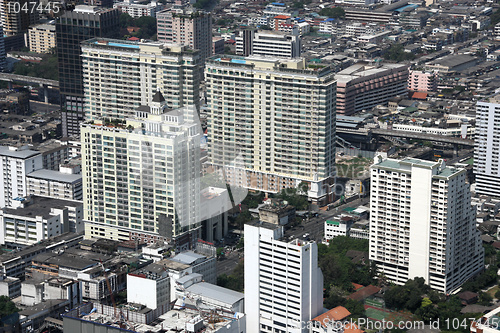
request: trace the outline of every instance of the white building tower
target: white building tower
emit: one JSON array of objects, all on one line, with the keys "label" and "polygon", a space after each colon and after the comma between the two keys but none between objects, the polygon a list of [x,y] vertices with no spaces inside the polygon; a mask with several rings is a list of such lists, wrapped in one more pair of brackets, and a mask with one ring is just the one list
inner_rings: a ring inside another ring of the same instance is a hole
[{"label": "white building tower", "polygon": [[117,240],[141,240],[150,243],[157,241],[167,241],[179,250],[189,247],[200,237],[200,138],[201,128],[198,122],[190,120],[197,118],[197,111],[193,106],[175,110],[167,110],[166,102],[161,93],[157,92],[148,106],[142,106],[137,109],[135,117],[129,118],[123,123],[118,122],[94,121],[82,124],[81,128],[84,214],[86,238],[105,238]]},{"label": "white building tower", "polygon": [[394,283],[402,285],[409,279],[423,277],[428,285],[441,292],[450,293],[456,290],[467,280],[482,270],[484,253],[479,233],[475,225],[475,211],[471,206],[471,197],[466,177],[466,170],[446,166],[444,161],[435,162],[408,158],[401,160],[387,159],[377,156],[371,168],[371,182],[370,257],[376,264],[378,270]]},{"label": "white building tower", "polygon": [[245,248],[245,311],[247,318],[246,332],[251,333],[265,332],[288,333],[308,332],[305,323],[322,313],[323,306],[323,276],[321,270],[318,266],[318,255],[316,243],[305,242],[298,240],[287,242],[278,240],[283,236],[283,227],[265,222],[260,222],[253,225],[245,224],[244,240]]},{"label": "white building tower", "polygon": [[496,95],[487,101],[481,101],[477,102],[476,115],[476,129],[474,159],[474,171],[476,178],[476,184],[475,193],[496,197],[500,197],[500,172],[499,168],[500,160],[500,127],[499,123],[500,117],[500,95]]}]

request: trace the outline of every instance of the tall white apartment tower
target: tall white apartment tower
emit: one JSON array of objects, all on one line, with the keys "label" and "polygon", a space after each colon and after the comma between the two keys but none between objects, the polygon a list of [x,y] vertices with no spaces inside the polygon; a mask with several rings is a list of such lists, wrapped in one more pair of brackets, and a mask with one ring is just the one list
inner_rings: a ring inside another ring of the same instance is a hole
[{"label": "tall white apartment tower", "polygon": [[375,262],[379,271],[396,284],[402,285],[409,279],[423,277],[429,286],[444,293],[450,293],[456,290],[467,280],[482,270],[484,266],[484,253],[479,233],[476,228],[475,211],[471,206],[471,197],[466,177],[466,170],[446,166],[443,160],[437,162],[408,158],[402,160],[384,159],[377,155],[371,170],[370,260]]},{"label": "tall white apartment tower", "polygon": [[83,193],[85,229],[85,238],[104,238],[118,240],[167,241],[180,250],[189,247],[200,235],[200,137],[201,129],[199,123],[191,120],[198,115],[194,107],[171,110],[167,109],[166,102],[161,93],[157,92],[148,106],[142,106],[137,109],[135,116],[128,119],[123,123],[100,121],[83,122],[81,129]]},{"label": "tall white apartment tower", "polygon": [[13,200],[27,195],[27,184],[26,175],[36,170],[43,168],[43,160],[42,155],[40,152],[27,149],[11,147],[0,146],[0,208],[13,206]]},{"label": "tall white apartment tower", "polygon": [[500,125],[500,95],[496,95],[487,101],[481,101],[477,102],[476,117],[476,129],[474,159],[474,171],[476,178],[476,193],[496,197],[500,197]]},{"label": "tall white apartment tower", "polygon": [[86,120],[105,118],[125,119],[134,115],[135,109],[141,105],[148,105],[156,91],[160,91],[163,95],[169,108],[178,108],[190,105],[199,106],[200,57],[199,52],[180,45],[155,42],[139,42],[99,38],[95,38],[82,42],[83,81],[85,96],[85,102],[84,107]]},{"label": "tall white apartment tower", "polygon": [[[309,196],[313,202],[328,202],[331,198],[330,178],[334,176],[335,150],[336,87],[333,67],[311,68],[303,58],[286,59],[252,56],[248,57],[227,56],[223,58],[210,57],[205,67],[208,107],[209,163],[217,169],[223,169],[228,183],[247,188],[276,193],[285,188],[295,187],[304,181],[309,184]],[[241,157],[238,163],[234,163],[235,155]]]},{"label": "tall white apartment tower", "polygon": [[244,229],[245,263],[244,279],[245,283],[245,311],[247,318],[247,324],[246,331],[250,333],[266,332],[281,333],[303,333],[308,332],[305,323],[321,314],[323,309],[323,276],[321,270],[318,266],[318,253],[316,243],[305,242],[298,240],[287,242],[278,240],[283,236],[283,227],[264,222],[258,222],[254,224],[246,224]]}]

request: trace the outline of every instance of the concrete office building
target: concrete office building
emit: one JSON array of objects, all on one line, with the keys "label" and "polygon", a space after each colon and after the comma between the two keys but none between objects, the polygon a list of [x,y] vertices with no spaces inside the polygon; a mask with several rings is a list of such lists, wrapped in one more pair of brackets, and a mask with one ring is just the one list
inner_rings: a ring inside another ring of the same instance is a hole
[{"label": "concrete office building", "polygon": [[157,92],[148,106],[142,106],[137,109],[135,117],[128,118],[124,124],[107,125],[97,120],[82,124],[81,134],[82,148],[82,164],[85,229],[85,238],[105,238],[115,240],[142,240],[152,243],[156,241],[167,241],[179,250],[193,244],[199,238],[200,228],[200,138],[201,128],[198,123],[188,120],[198,116],[193,106],[169,111],[161,93]]},{"label": "concrete office building", "polygon": [[484,253],[479,232],[476,228],[475,210],[471,207],[471,197],[465,169],[458,169],[448,166],[441,160],[436,162],[407,158],[402,160],[388,159],[377,156],[371,170],[370,258],[377,266],[378,271],[394,283],[402,285],[409,279],[422,277],[430,287],[444,293],[451,293],[459,288],[466,281],[484,269]]},{"label": "concrete office building", "polygon": [[209,113],[208,117],[209,149],[209,164],[219,171],[223,171],[226,179],[231,184],[247,188],[277,193],[284,188],[295,187],[304,181],[310,184],[308,194],[313,202],[328,202],[331,198],[330,178],[334,175],[335,153],[335,84],[333,68],[327,67],[317,70],[308,69],[305,59],[288,59],[268,58],[252,56],[245,58],[233,56],[226,58],[212,58],[207,61],[205,72]]},{"label": "concrete office building", "polygon": [[200,63],[199,52],[191,50],[184,46],[154,42],[135,42],[131,41],[96,38],[88,40],[82,43],[83,78],[85,95],[85,114],[87,120],[96,120],[104,118],[125,119],[134,115],[135,109],[142,105],[147,105],[158,90],[162,93],[169,108],[177,108],[189,105],[199,106],[199,73]]},{"label": "concrete office building", "polygon": [[25,37],[26,44],[29,48],[31,52],[40,53],[47,53],[50,51],[55,51],[56,45],[56,29],[55,25],[47,24],[41,24],[30,27]]},{"label": "concrete office building", "polygon": [[212,55],[212,18],[210,13],[180,6],[174,6],[174,8],[162,11],[157,14],[157,37],[159,42],[174,43],[187,46],[191,49],[195,49],[200,50],[201,64]]},{"label": "concrete office building", "polygon": [[117,33],[119,28],[119,18],[120,12],[116,9],[109,9],[84,5],[79,5],[72,11],[67,11],[60,17],[56,20],[56,33],[60,88],[62,109],[62,123],[63,137],[79,137],[80,124],[85,119],[84,104],[83,68],[82,64],[80,43],[85,40],[95,37],[100,37],[111,36]]},{"label": "concrete office building", "polygon": [[279,332],[302,333],[309,332],[306,323],[323,312],[323,276],[318,264],[317,243],[310,243],[297,240],[290,242],[281,241],[284,232],[283,227],[263,222],[245,225],[245,237],[244,241],[245,249],[245,290],[250,292],[245,293],[245,312],[247,316],[246,332]]},{"label": "concrete office building", "polygon": [[20,148],[0,146],[0,208],[5,207],[13,207],[14,199],[26,196],[28,192],[27,189],[26,175],[34,171],[42,168],[42,155],[37,151],[30,150],[25,147]]},{"label": "concrete office building", "polygon": [[247,56],[250,55],[276,57],[291,58],[300,57],[301,51],[301,39],[296,28],[293,33],[287,33],[272,31],[264,31],[256,32],[250,29],[241,31],[239,36],[236,37],[236,54]]},{"label": "concrete office building", "polygon": [[386,104],[391,97],[407,94],[408,76],[409,74],[407,65],[395,64],[389,64],[371,65],[366,62],[360,62],[339,72],[334,76],[337,81],[337,114],[350,115],[356,112],[365,110],[369,112],[373,107],[382,104]]},{"label": "concrete office building", "polygon": [[476,125],[474,159],[474,172],[476,179],[475,193],[500,198],[500,173],[499,169],[500,157],[500,148],[498,143],[500,135],[500,127],[497,122],[500,116],[500,95],[497,95],[487,100],[477,102],[476,111]]},{"label": "concrete office building", "polygon": [[26,176],[27,188],[27,195],[33,195],[44,196],[59,199],[82,200],[82,174],[71,174],[58,171],[40,169],[30,173]]},{"label": "concrete office building", "polygon": [[6,208],[0,209],[0,244],[12,247],[22,247],[33,244],[52,237],[60,235],[66,232],[79,232],[83,231],[83,206],[81,202],[33,196],[27,199],[16,201],[17,205],[12,208]]}]

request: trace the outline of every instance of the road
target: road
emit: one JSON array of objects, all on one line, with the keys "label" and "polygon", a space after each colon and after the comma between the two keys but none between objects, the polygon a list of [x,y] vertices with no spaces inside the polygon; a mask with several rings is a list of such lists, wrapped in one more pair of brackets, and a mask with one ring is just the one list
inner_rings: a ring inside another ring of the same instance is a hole
[{"label": "road", "polygon": [[52,104],[48,104],[41,102],[30,100],[30,107],[33,113],[42,114],[46,114],[54,112],[60,111],[60,106],[58,105]]},{"label": "road", "polygon": [[320,242],[323,240],[324,232],[324,222],[328,219],[334,216],[339,214],[344,208],[351,207],[356,207],[361,205],[365,205],[369,203],[369,196],[364,198],[359,198],[351,202],[342,205],[329,211],[318,211],[318,217],[310,218],[309,221],[305,220],[298,226],[285,232],[285,237],[289,237],[302,239],[304,234],[308,233],[311,240],[315,240],[316,242]]},{"label": "road", "polygon": [[234,251],[228,254],[227,254],[225,259],[219,261],[219,259],[216,264],[217,275],[219,276],[223,274],[227,274],[227,275],[231,274],[234,269],[237,265],[238,263],[241,259],[239,258],[240,252],[236,251]]}]

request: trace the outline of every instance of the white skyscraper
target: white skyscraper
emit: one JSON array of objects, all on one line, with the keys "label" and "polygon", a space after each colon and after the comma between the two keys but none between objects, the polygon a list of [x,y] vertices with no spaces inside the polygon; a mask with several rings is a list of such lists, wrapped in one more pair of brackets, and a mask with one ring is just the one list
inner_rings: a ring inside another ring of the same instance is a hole
[{"label": "white skyscraper", "polygon": [[198,115],[194,107],[172,110],[166,109],[166,101],[158,91],[149,106],[142,106],[137,109],[136,116],[128,119],[124,123],[100,121],[94,121],[81,124],[83,192],[85,228],[85,237],[105,238],[119,240],[167,241],[179,249],[186,248],[199,238],[200,224],[200,138],[201,128],[198,123],[191,120]]},{"label": "white skyscraper", "polygon": [[287,242],[278,240],[283,236],[283,227],[265,222],[259,222],[253,225],[245,224],[244,242],[245,248],[245,311],[247,318],[246,332],[250,333],[267,332],[285,333],[308,332],[305,323],[322,313],[323,306],[323,276],[321,270],[318,266],[318,255],[316,243],[305,242],[298,240]]},{"label": "white skyscraper", "polygon": [[475,225],[475,211],[471,206],[471,197],[466,177],[466,170],[446,166],[444,161],[435,162],[408,158],[401,160],[387,159],[377,156],[371,169],[370,259],[375,262],[379,271],[396,284],[403,284],[409,279],[423,277],[428,285],[435,289],[445,293],[453,292],[467,280],[482,270],[484,253],[479,233]]},{"label": "white skyscraper", "polygon": [[26,175],[36,170],[43,168],[42,154],[40,152],[27,149],[23,149],[11,147],[0,146],[0,207],[13,207],[13,200],[27,195],[27,186]]},{"label": "white skyscraper", "polygon": [[476,129],[474,159],[474,171],[476,178],[476,186],[475,190],[477,194],[490,195],[488,196],[500,197],[500,172],[499,168],[500,160],[500,127],[499,123],[500,117],[500,95],[496,95],[487,101],[481,101],[477,102],[476,117]]}]

